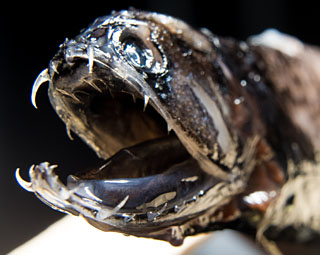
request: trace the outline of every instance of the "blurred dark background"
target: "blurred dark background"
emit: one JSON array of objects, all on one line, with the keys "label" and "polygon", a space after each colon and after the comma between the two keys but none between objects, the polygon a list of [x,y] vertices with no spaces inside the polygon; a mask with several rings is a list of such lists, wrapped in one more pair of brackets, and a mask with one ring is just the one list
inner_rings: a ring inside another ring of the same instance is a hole
[{"label": "blurred dark background", "polygon": [[0,254],[4,254],[31,238],[63,215],[52,210],[35,198],[33,194],[24,191],[15,181],[14,172],[17,167],[21,167],[22,177],[28,178],[27,170],[32,164],[46,161],[68,168],[76,169],[91,165],[96,159],[95,155],[78,139],[74,141],[69,140],[66,134],[64,125],[58,118],[48,102],[45,86],[39,90],[37,101],[39,110],[35,110],[30,103],[30,93],[33,82],[39,73],[46,68],[49,61],[66,37],[72,38],[97,17],[108,14],[113,10],[126,9],[131,6],[140,9],[165,13],[178,17],[190,23],[196,27],[206,27],[218,35],[229,36],[244,40],[250,35],[260,33],[266,28],[273,27],[285,32],[296,36],[306,42],[320,45],[319,24],[319,13],[315,0],[312,5],[307,1],[286,1],[268,0],[202,1],[198,0],[186,1],[163,0],[127,1],[78,1],[73,3],[43,2],[38,3],[7,3],[1,6],[0,15],[0,57],[0,184]]}]

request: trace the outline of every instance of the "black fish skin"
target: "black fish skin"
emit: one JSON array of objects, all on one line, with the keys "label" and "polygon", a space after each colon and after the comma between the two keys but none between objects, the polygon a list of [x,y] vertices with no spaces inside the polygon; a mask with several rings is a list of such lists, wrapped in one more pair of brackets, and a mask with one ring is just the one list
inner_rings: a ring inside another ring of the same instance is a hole
[{"label": "black fish skin", "polygon": [[[317,71],[320,51],[285,35],[277,34],[283,42],[297,46],[293,53],[268,45],[254,37],[245,42],[219,37],[204,29],[196,30],[179,20],[165,15],[134,10],[118,12],[99,18],[75,39],[65,41],[49,64],[49,69],[43,73],[44,79],[34,85],[37,89],[45,79],[49,81],[49,98],[57,113],[65,123],[67,127],[81,137],[101,158],[120,157],[116,152],[124,148],[131,153],[134,145],[146,141],[165,136],[163,126],[168,125],[168,130],[172,130],[190,155],[176,162],[176,166],[183,166],[191,173],[186,179],[196,192],[194,196],[187,193],[184,201],[179,200],[174,190],[168,193],[171,197],[151,201],[145,201],[138,207],[127,196],[114,193],[113,209],[102,207],[88,213],[69,186],[65,187],[62,183],[50,181],[56,176],[49,165],[44,164],[30,168],[31,183],[24,186],[56,209],[82,215],[93,225],[100,229],[165,240],[175,245],[181,245],[185,236],[214,229],[232,228],[254,233],[267,249],[273,249],[263,234],[275,240],[292,224],[300,222],[291,232],[298,233],[301,227],[309,230],[311,240],[318,240],[320,215],[304,207],[313,217],[313,221],[303,219],[288,209],[302,210],[300,193],[311,201],[317,201],[317,192],[305,193],[302,183],[314,187],[319,181],[319,166],[318,159],[320,135],[317,131],[320,127],[320,75]],[[44,185],[56,195],[58,201],[49,201],[42,189]],[[104,171],[121,168],[123,164],[110,160]],[[200,183],[192,174],[192,168],[201,172],[207,181]],[[144,112],[135,110],[139,103],[144,102]],[[67,189],[68,198],[64,199],[60,189]],[[95,178],[89,173],[88,178],[80,175],[82,181]],[[126,203],[135,208],[134,213],[126,208]],[[309,241],[296,235],[295,241]],[[297,198],[289,203],[284,202],[291,196]],[[132,96],[137,103],[127,103]],[[170,165],[164,170],[177,169]],[[156,148],[155,140],[149,147]],[[142,158],[149,162],[147,153]],[[72,180],[77,184],[79,176]],[[154,209],[147,208],[152,204]]]}]

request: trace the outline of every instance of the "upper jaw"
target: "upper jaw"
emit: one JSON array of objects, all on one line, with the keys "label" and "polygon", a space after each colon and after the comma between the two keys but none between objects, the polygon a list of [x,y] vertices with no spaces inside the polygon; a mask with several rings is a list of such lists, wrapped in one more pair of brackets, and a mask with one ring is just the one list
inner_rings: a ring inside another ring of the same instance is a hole
[{"label": "upper jaw", "polygon": [[[144,105],[142,106],[137,116],[143,121],[143,113],[149,104],[161,115],[163,113],[155,102],[157,99],[144,80],[138,72],[124,61],[120,59],[115,60],[115,55],[101,50],[97,47],[91,48],[86,43],[80,44],[76,40],[67,41],[61,46],[60,50],[50,63],[49,67],[50,79],[50,84],[48,92],[51,103],[59,116],[65,123],[69,135],[71,130],[79,136],[97,153],[99,157],[106,159],[123,147],[127,147],[135,143],[130,137],[127,142],[124,134],[121,130],[115,130],[115,126],[109,126],[112,120],[120,123],[130,117],[129,113],[132,109],[125,111],[121,104],[130,104],[135,107],[137,100],[142,99]],[[108,111],[105,116],[112,119],[105,124],[104,131],[99,131],[93,127],[98,121],[91,118],[92,115],[90,107],[95,97],[103,98],[105,106],[112,110]],[[148,130],[146,130],[146,137],[141,139],[147,140],[161,136],[163,132],[158,129],[154,123],[152,127],[149,133],[154,132],[156,135],[148,134]],[[117,94],[124,98],[120,100],[128,102],[117,102]],[[89,54],[88,51],[94,51]]]},{"label": "upper jaw", "polygon": [[[194,158],[198,160],[204,170],[217,177],[226,180],[230,178],[230,174],[220,170],[208,157],[209,153],[211,149],[198,143],[189,133],[192,129],[201,128],[193,125],[199,125],[196,120],[186,121],[186,125],[182,126],[183,113],[172,114],[172,105],[161,98],[162,94],[157,93],[154,88],[156,85],[148,83],[148,74],[143,71],[139,71],[121,54],[120,39],[119,31],[132,26],[142,26],[144,32],[148,22],[132,19],[131,23],[127,24],[130,12],[121,12],[120,14],[105,19],[100,19],[79,36],[72,40],[67,40],[61,45],[59,50],[55,57],[51,60],[48,71],[50,78],[49,97],[52,104],[58,114],[65,123],[69,135],[71,129],[77,134],[102,158],[106,158],[113,154],[108,152],[104,144],[99,143],[99,141],[87,125],[86,115],[81,113],[78,109],[71,109],[81,101],[74,93],[83,86],[89,87],[99,94],[100,90],[114,89],[133,95],[134,98],[142,98],[144,101],[144,109],[149,103],[167,123],[168,131],[173,130],[179,139]],[[163,67],[159,69],[158,77],[164,78],[168,75],[169,80],[179,80],[180,77],[175,78],[170,76],[171,69],[166,68],[169,61],[163,51],[163,47],[160,47],[160,53],[162,60]],[[163,95],[170,97],[182,109],[193,101],[188,98],[181,100],[180,91],[168,91]],[[120,81],[115,85],[107,79],[111,76]],[[92,36],[97,29],[104,29],[99,36],[95,37]],[[192,110],[200,116],[202,112],[198,106]],[[191,88],[196,84],[190,84],[185,90],[192,94]],[[162,18],[155,15],[153,18],[158,21],[163,21]],[[122,15],[128,15],[125,21],[121,20]],[[102,82],[101,86],[97,86],[95,81]],[[169,21],[176,25],[173,18],[166,21]],[[81,64],[80,68],[74,68],[79,62]],[[194,48],[201,47],[194,42]],[[177,24],[185,29],[186,25],[182,26],[179,22]],[[207,123],[199,123],[202,127]],[[208,51],[209,46],[203,48]],[[119,88],[119,84],[125,85]],[[173,81],[172,85],[177,82]]]}]

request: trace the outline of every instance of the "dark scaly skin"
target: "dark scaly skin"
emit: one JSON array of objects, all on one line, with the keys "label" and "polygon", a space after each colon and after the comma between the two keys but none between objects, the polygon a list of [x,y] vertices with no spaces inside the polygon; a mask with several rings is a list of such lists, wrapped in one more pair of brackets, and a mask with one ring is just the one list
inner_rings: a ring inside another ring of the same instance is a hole
[{"label": "dark scaly skin", "polygon": [[[54,208],[77,215],[81,214],[93,225],[105,231],[114,231],[166,240],[175,245],[181,244],[185,236],[216,229],[232,228],[256,234],[259,240],[272,252],[277,252],[264,236],[277,240],[289,230],[294,241],[305,242],[318,239],[320,217],[310,204],[309,214],[313,216],[313,221],[304,219],[294,212],[302,209],[300,194],[304,194],[309,202],[317,201],[317,193],[305,193],[306,186],[317,186],[319,173],[317,157],[320,141],[319,93],[318,50],[302,44],[294,39],[283,36],[282,41],[292,40],[299,46],[293,55],[255,41],[241,42],[227,38],[219,38],[207,30],[197,31],[180,21],[167,16],[131,10],[100,18],[75,39],[65,42],[35,85],[36,89],[45,80],[50,80],[49,93],[50,101],[66,126],[88,143],[105,162],[89,172],[71,178],[67,187],[59,182],[50,182],[55,176],[49,165],[43,164],[30,169],[31,183],[24,186]],[[147,177],[156,173],[163,177],[153,180],[153,190],[149,200],[142,202],[142,195],[131,187],[117,186],[124,193],[113,191],[111,186],[103,186],[106,192],[94,193],[98,198],[105,194],[110,194],[97,211],[83,207],[71,187],[81,182],[98,189],[101,179]],[[136,103],[128,103],[127,95],[144,100],[146,115],[135,110]],[[151,140],[166,135],[162,128],[164,121],[176,135],[169,139]],[[186,183],[193,183],[180,194],[185,194],[181,214],[178,188]],[[48,199],[44,190],[45,185],[52,189],[59,202]],[[158,155],[165,155],[174,151],[176,156],[161,162],[156,160]],[[160,194],[167,195],[160,204],[151,200]],[[150,107],[158,112],[165,121],[153,116],[157,113],[147,112]],[[106,217],[98,216],[100,212],[108,212]],[[160,168],[169,169],[163,176]],[[111,212],[105,205],[117,208]],[[139,55],[145,48],[152,50]],[[214,203],[209,197],[219,197]],[[152,65],[146,58],[151,54]],[[301,228],[307,234],[300,236]],[[142,59],[145,66],[141,68]]]}]

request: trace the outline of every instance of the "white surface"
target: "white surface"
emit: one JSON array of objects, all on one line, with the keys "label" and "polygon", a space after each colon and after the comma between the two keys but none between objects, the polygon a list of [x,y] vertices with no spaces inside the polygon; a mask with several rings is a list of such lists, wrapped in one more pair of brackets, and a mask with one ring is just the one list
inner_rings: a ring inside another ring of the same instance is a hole
[{"label": "white surface", "polygon": [[203,234],[193,237],[186,238],[184,244],[179,247],[174,247],[166,242],[144,238],[138,238],[131,236],[127,236],[117,233],[103,232],[92,227],[80,217],[66,216],[54,224],[34,238],[14,250],[6,255],[70,255],[74,254],[79,255],[84,255],[115,254],[119,255],[123,254],[130,255],[174,255],[178,254],[185,255],[209,255],[213,254],[220,255],[260,255],[265,253],[255,247],[254,243],[241,235],[234,231],[228,230],[207,234]]},{"label": "white surface", "polygon": [[275,29],[267,29],[262,33],[258,35],[249,37],[249,41],[254,45],[263,45],[280,51],[283,53],[293,57],[300,54],[303,51],[304,47],[302,42],[295,37],[282,33]]},{"label": "white surface", "polygon": [[32,239],[23,245],[17,248],[7,255],[68,255],[77,254],[75,255],[102,254],[125,254],[133,255],[137,254],[141,255],[148,254],[156,255],[158,254],[165,255],[184,254],[184,251],[198,241],[204,239],[207,235],[201,235],[196,237],[186,238],[183,246],[179,247],[174,247],[166,242],[143,238],[130,237],[117,233],[105,232],[98,230],[91,226],[80,217],[66,216]]}]

